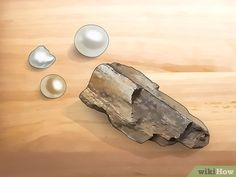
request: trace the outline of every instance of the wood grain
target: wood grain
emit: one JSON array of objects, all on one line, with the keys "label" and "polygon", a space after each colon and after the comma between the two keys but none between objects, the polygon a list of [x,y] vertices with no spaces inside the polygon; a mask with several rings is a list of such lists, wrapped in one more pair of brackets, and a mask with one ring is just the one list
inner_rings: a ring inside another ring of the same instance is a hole
[{"label": "wood grain", "polygon": [[[0,5],[0,134],[0,176],[9,177],[33,176],[38,177],[117,176],[127,177],[132,176],[186,176],[195,165],[205,164],[216,165],[236,165],[236,160],[236,34],[236,2],[219,0],[182,1],[172,0],[151,0],[139,2],[133,0],[117,1],[54,0],[50,1],[42,0],[1,0]],[[160,85],[160,89],[186,106],[190,112],[206,123],[211,134],[210,145],[200,150],[190,150],[179,144],[164,148],[152,142],[147,142],[141,145],[130,140],[111,126],[108,122],[106,116],[88,108],[79,100],[78,95],[86,86],[93,70],[97,65],[104,62],[118,62],[135,67],[140,70]],[[73,42],[74,35],[78,28],[89,23],[98,24],[106,29],[110,38],[110,43],[106,52],[98,58],[90,59],[83,57],[74,49]],[[68,89],[64,96],[55,100],[46,99],[40,94],[39,87],[40,80],[46,75],[52,73],[59,74],[67,80]],[[30,67],[27,62],[29,52],[42,43],[58,58],[53,66],[45,70],[37,70]]]}]

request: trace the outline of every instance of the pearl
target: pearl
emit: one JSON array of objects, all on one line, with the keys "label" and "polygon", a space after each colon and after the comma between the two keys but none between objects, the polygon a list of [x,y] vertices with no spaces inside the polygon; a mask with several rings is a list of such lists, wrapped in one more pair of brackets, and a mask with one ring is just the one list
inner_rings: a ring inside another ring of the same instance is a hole
[{"label": "pearl", "polygon": [[34,67],[40,69],[48,68],[50,66],[55,62],[55,57],[51,54],[50,53],[48,49],[46,47],[42,46],[39,46],[31,52],[29,56],[29,64]]},{"label": "pearl", "polygon": [[65,93],[66,87],[66,83],[64,79],[60,76],[55,74],[52,74],[45,76],[41,81],[40,85],[41,93],[48,98],[56,98],[60,97]]},{"label": "pearl", "polygon": [[105,51],[108,46],[109,42],[109,38],[107,32],[101,27],[96,25],[90,24],[82,27],[78,30],[75,36],[74,43],[77,50],[83,55],[89,57],[96,57],[100,55]]}]

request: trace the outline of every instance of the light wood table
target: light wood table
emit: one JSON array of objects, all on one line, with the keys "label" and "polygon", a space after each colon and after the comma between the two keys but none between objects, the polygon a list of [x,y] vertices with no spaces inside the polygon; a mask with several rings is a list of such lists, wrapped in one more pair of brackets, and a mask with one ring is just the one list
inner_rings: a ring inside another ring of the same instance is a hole
[{"label": "light wood table", "polygon": [[[236,1],[186,0],[182,1],[174,0],[155,0],[139,1],[131,0],[115,1],[103,0],[99,1],[75,0],[1,0],[0,5],[0,177],[106,177],[157,176],[163,177],[167,176],[180,177],[186,176],[195,165],[236,165]],[[79,100],[78,95],[86,86],[93,70],[97,65],[106,62],[118,62],[132,66],[140,70],[160,85],[160,89],[186,106],[192,114],[200,118],[208,127],[211,135],[210,144],[205,148],[198,150],[191,150],[180,144],[167,147],[161,147],[153,142],[139,144],[132,141],[109,124],[105,115],[88,108]],[[82,26],[91,23],[98,24],[106,29],[110,38],[110,43],[106,52],[98,58],[90,59],[82,56],[75,51],[73,44],[74,33]],[[58,74],[65,78],[68,88],[64,96],[54,100],[46,99],[40,94],[39,87],[40,80],[49,73]],[[49,68],[44,70],[37,70],[30,67],[27,62],[29,53],[38,45],[45,45],[57,58],[56,62]]]}]

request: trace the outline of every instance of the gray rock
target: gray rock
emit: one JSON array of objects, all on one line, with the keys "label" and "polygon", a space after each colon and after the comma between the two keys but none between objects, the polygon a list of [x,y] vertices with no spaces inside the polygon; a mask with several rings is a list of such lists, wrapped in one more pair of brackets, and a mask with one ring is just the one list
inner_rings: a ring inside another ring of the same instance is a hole
[{"label": "gray rock", "polygon": [[112,125],[117,129],[121,131],[131,139],[139,143],[142,143],[148,140],[154,141],[163,146],[170,145],[179,142],[190,148],[200,148],[206,146],[209,142],[209,133],[207,127],[198,119],[189,113],[185,107],[159,90],[159,86],[146,77],[146,76],[139,71],[131,67],[116,63],[110,64],[102,64],[96,67],[92,75],[87,87],[80,95],[80,99],[88,106],[99,111],[106,113]]}]

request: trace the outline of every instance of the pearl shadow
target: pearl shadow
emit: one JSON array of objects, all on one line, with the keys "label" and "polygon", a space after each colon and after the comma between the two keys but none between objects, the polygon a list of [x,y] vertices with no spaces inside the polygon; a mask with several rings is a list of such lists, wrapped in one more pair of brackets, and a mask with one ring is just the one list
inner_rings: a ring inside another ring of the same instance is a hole
[{"label": "pearl shadow", "polygon": [[77,62],[88,62],[92,61],[98,57],[87,57],[83,55],[75,48],[74,44],[71,44],[68,51],[68,55],[69,59],[70,59]]}]

